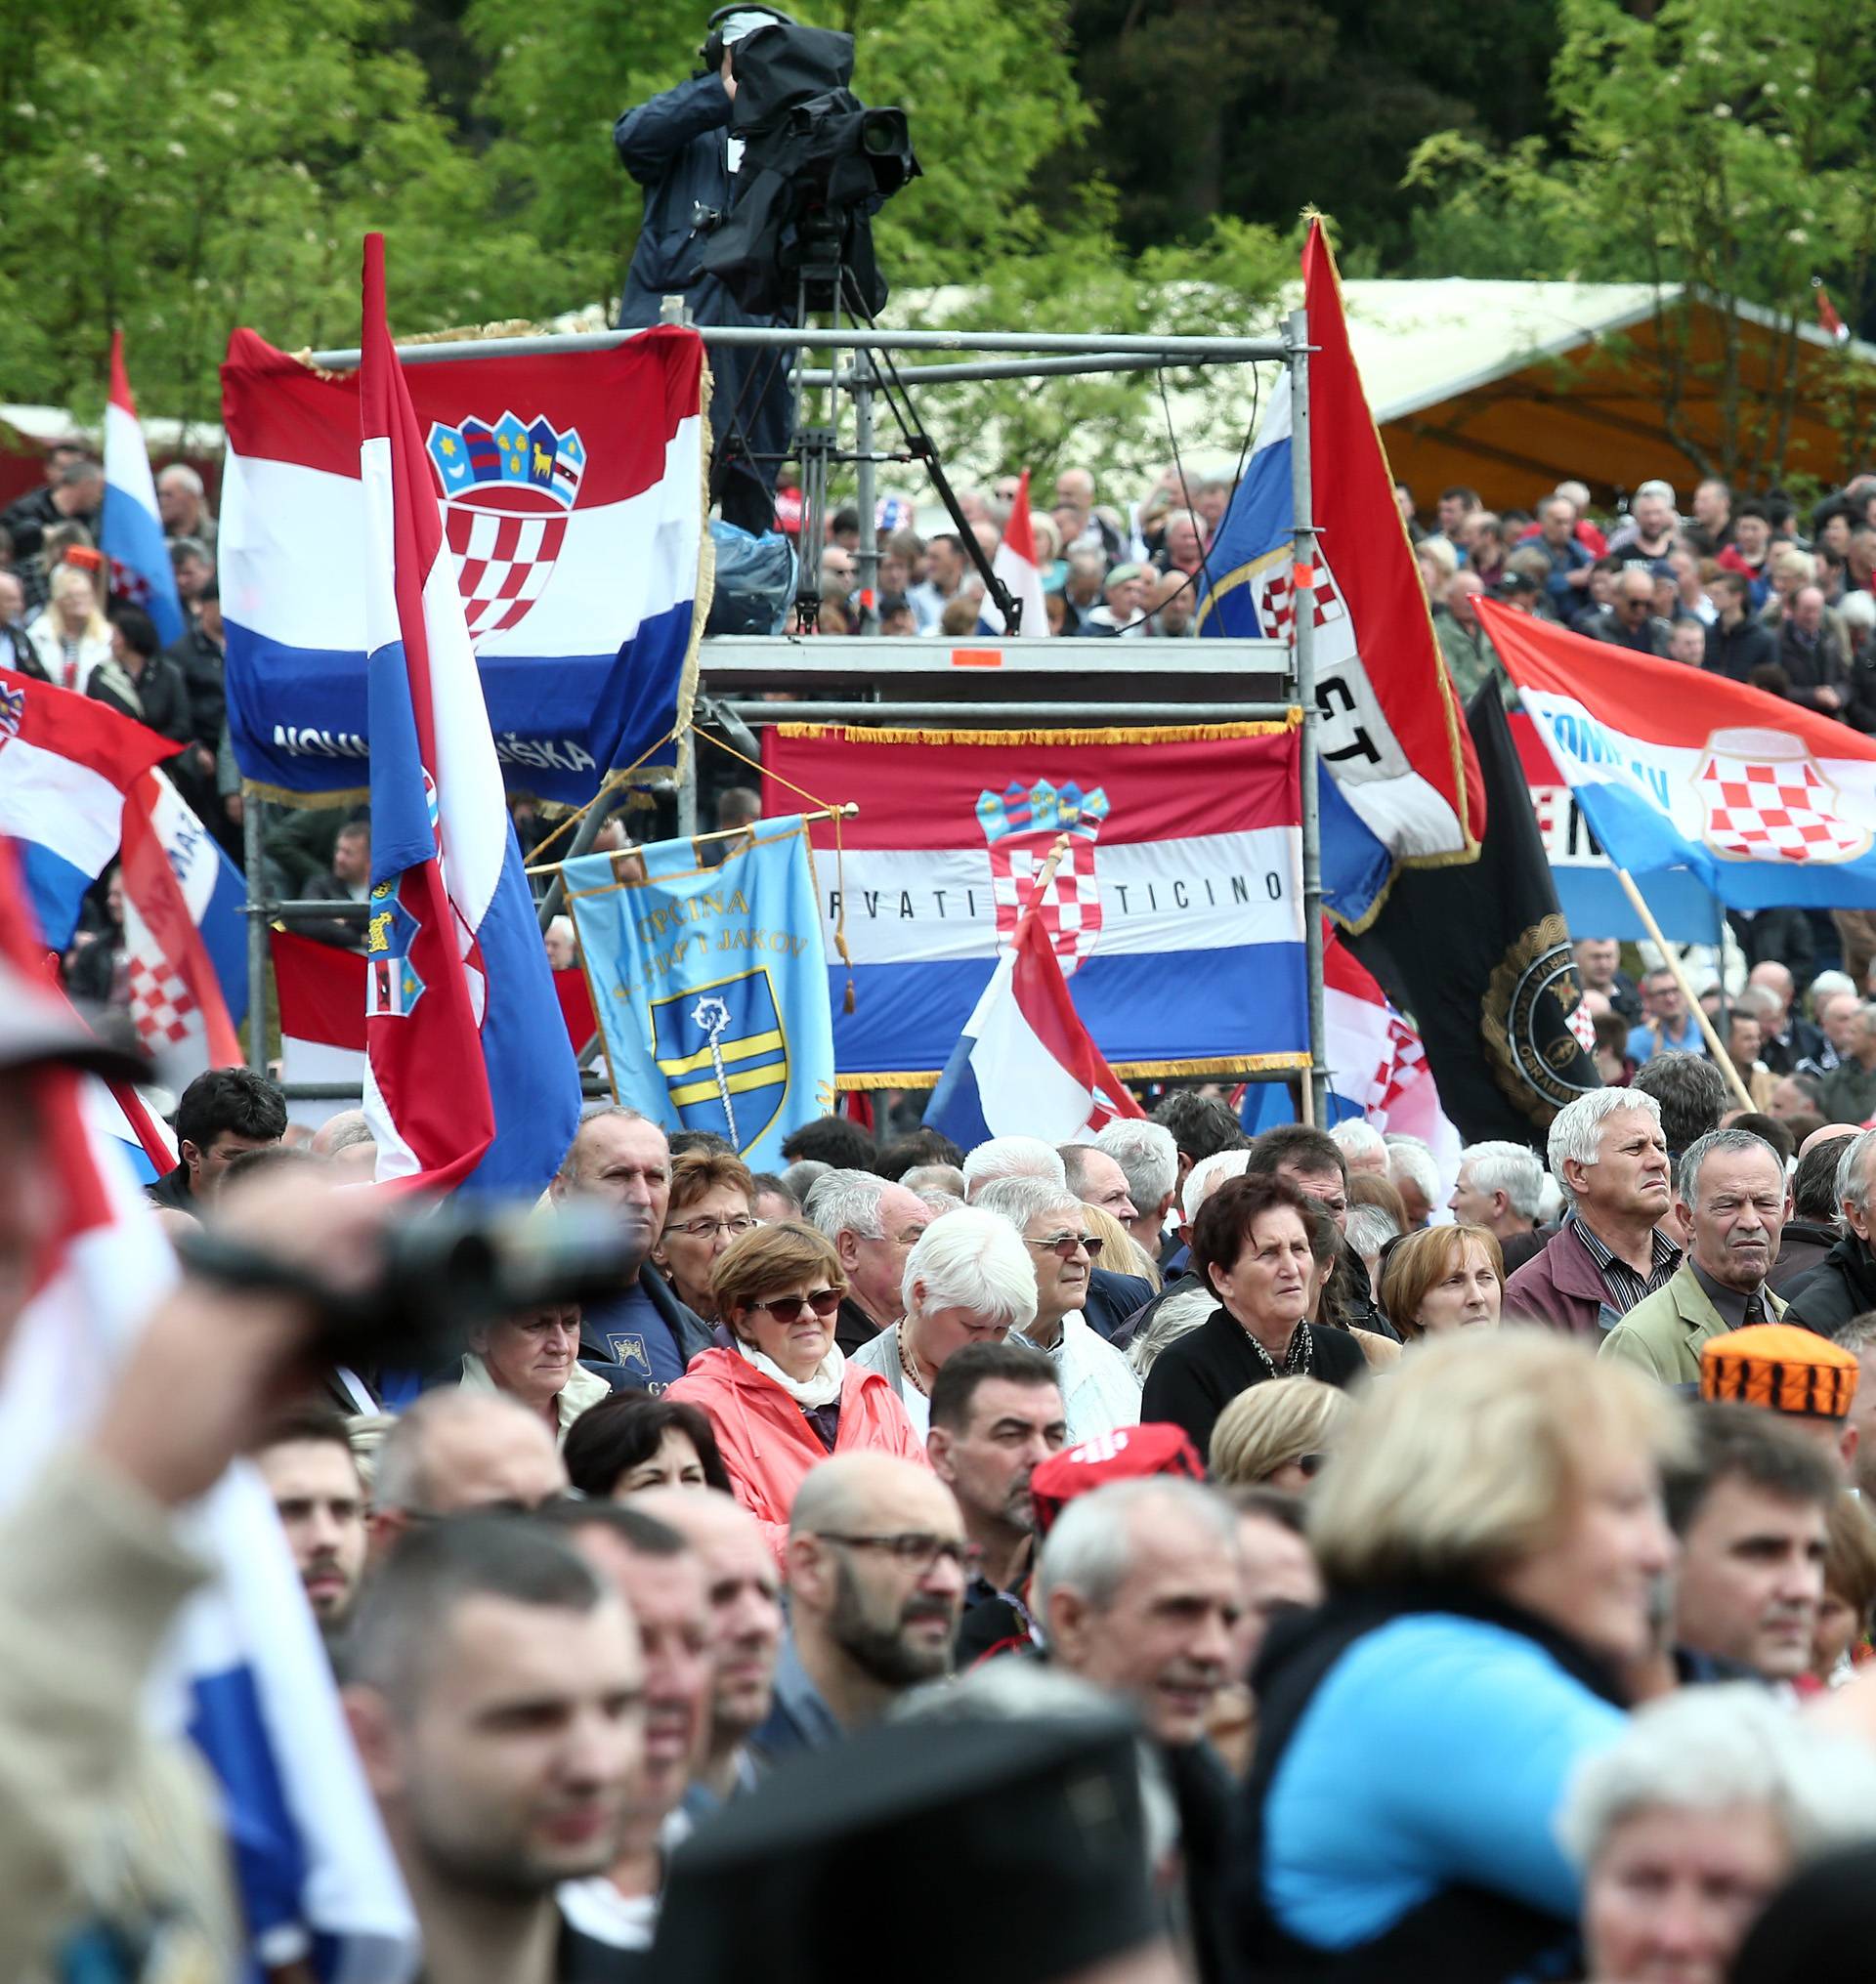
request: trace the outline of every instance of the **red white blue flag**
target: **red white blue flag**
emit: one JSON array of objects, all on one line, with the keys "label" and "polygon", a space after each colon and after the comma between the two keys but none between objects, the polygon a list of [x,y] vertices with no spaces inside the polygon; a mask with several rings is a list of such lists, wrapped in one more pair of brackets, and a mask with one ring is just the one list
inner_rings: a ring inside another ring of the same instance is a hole
[{"label": "red white blue flag", "polygon": [[1684,867],[1733,908],[1876,908],[1876,742],[1837,721],[1724,676],[1611,647],[1486,602],[1481,618],[1599,841],[1615,865],[1639,875]]},{"label": "red white blue flag", "polygon": [[148,612],[166,647],[183,637],[185,621],[157,504],[152,474],[123,359],[123,337],[113,330],[110,353],[110,387],[105,424],[105,491],[100,547],[109,564],[110,592]]},{"label": "red white blue flag", "polygon": [[810,827],[830,974],[837,1082],[844,1087],[902,1085],[942,1073],[1016,930],[1030,891],[1060,835],[1070,843],[1035,909],[1088,1031],[1122,1077],[1181,1076],[1307,1065],[1307,993],[1300,886],[1299,732],[1277,725],[1071,732],[875,731],[778,724],[764,731],[765,807],[780,813],[793,790],[837,794],[861,809],[847,824],[819,821]]},{"label": "red white blue flag", "polygon": [[1115,1119],[1145,1114],[1107,1065],[1080,1018],[1041,916],[1023,917],[1009,951],[1002,959],[969,1020],[926,1108],[925,1121],[966,1150],[996,1135],[1025,1134],[1059,1143],[1092,1137]]},{"label": "red white blue flag", "polygon": [[1310,343],[1310,456],[1319,543],[1313,571],[1295,570],[1290,374],[1284,372],[1272,393],[1242,482],[1209,553],[1197,616],[1200,635],[1290,641],[1300,598],[1312,615],[1321,751],[1321,849],[1325,902],[1340,921],[1359,930],[1377,913],[1397,864],[1443,865],[1474,858],[1486,816],[1475,753],[1437,647],[1425,593],[1393,494],[1391,475],[1353,359],[1332,253],[1319,222],[1312,222],[1301,260]]},{"label": "red white blue flag", "polygon": [[365,238],[361,419],[371,745],[372,886],[367,941],[365,1109],[378,1143],[378,1180],[416,1179],[437,1190],[465,1184],[517,1194],[538,1192],[553,1174],[576,1127],[580,1089],[510,820],[479,676],[419,427],[386,323],[382,236]]},{"label": "red white blue flag", "polygon": [[[617,350],[415,363],[405,380],[418,421],[415,462],[442,511],[446,557],[478,659],[498,760],[513,784],[546,799],[578,803],[592,796],[605,771],[643,762],[643,776],[669,774],[680,747],[669,739],[689,710],[708,586],[704,583],[703,351],[696,331],[663,325],[639,332]],[[295,793],[360,790],[375,737],[368,720],[369,600],[361,576],[332,547],[357,541],[364,526],[358,447],[361,377],[320,374],[245,330],[234,332],[222,374],[228,446],[219,531],[222,604],[228,631],[227,693],[233,749],[247,779]]]},{"label": "red white blue flag", "polygon": [[[1049,630],[1028,497],[1030,471],[1024,468],[1000,545],[992,561],[992,569],[1020,606],[1020,635],[1047,637]],[[1002,612],[987,593],[981,605],[977,632],[991,637],[1005,632]]]}]

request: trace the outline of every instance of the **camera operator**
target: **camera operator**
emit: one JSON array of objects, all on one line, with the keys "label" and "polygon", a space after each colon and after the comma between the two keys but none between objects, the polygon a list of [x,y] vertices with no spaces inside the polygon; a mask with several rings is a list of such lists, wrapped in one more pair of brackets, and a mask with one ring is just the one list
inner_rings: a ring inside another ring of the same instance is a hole
[{"label": "camera operator", "polygon": [[[664,295],[683,295],[695,322],[706,325],[779,324],[788,318],[749,315],[737,304],[721,281],[702,270],[700,256],[710,232],[728,216],[737,195],[744,144],[729,134],[737,84],[732,65],[734,45],[758,27],[794,23],[780,10],[758,4],[721,8],[711,16],[693,78],[626,111],[615,125],[615,145],[623,166],[645,190],[643,219],[622,290],[618,319],[621,328],[656,324]],[[715,441],[710,488],[725,521],[757,534],[774,528],[773,493],[779,457],[790,438],[789,356],[785,352],[717,346],[709,351],[712,379],[710,417]]]},{"label": "camera operator", "polygon": [[[142,1975],[146,1956],[167,1975],[234,1978],[242,1965],[229,1863],[211,1787],[186,1745],[153,1737],[145,1723],[145,1689],[169,1625],[207,1569],[182,1541],[177,1512],[204,1493],[307,1382],[306,1351],[316,1326],[313,1301],[282,1288],[248,1291],[189,1280],[161,1302],[139,1336],[88,1434],[48,1463],[0,1523],[0,1976]],[[0,1359],[4,1359],[43,1257],[64,1222],[56,1166],[48,1163],[47,1076],[62,1066],[125,1071],[97,1038],[16,971],[0,962]],[[242,1245],[304,1276],[368,1281],[384,1214],[377,1194],[333,1192],[297,1170],[231,1191],[216,1222]]]}]

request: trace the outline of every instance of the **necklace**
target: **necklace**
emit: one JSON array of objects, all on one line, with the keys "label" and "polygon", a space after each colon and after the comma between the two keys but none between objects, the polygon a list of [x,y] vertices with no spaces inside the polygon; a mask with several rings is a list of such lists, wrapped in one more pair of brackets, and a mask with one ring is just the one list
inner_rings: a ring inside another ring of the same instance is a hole
[{"label": "necklace", "polygon": [[1245,1334],[1255,1352],[1264,1365],[1270,1376],[1306,1374],[1310,1367],[1311,1347],[1311,1325],[1301,1321],[1297,1327],[1281,1368],[1256,1334],[1246,1328]]},{"label": "necklace", "polygon": [[929,1396],[929,1388],[919,1375],[916,1362],[908,1353],[904,1331],[902,1326],[897,1340],[898,1355],[903,1374],[920,1395]]}]

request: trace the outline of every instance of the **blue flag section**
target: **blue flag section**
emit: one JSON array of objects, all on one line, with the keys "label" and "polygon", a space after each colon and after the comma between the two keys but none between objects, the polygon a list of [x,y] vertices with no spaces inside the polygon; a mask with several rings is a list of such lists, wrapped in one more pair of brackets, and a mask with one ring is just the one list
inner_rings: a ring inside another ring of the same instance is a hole
[{"label": "blue flag section", "polygon": [[707,1130],[726,1137],[754,1169],[777,1165],[785,1138],[832,1107],[834,1073],[831,999],[818,901],[805,825],[798,816],[759,822],[718,866],[705,866],[689,839],[643,847],[644,882],[619,878],[612,854],[589,855],[566,863],[564,875],[616,1096],[672,1130]]}]

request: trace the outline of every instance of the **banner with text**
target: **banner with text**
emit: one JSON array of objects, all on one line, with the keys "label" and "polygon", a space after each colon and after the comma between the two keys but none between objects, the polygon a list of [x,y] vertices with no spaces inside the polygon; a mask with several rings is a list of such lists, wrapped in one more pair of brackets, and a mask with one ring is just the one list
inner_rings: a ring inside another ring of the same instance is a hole
[{"label": "banner with text", "polygon": [[860,806],[835,842],[833,822],[813,824],[821,912],[831,957],[842,933],[852,957],[853,1011],[840,1011],[849,972],[831,963],[834,1048],[842,1088],[919,1083],[942,1071],[1014,929],[1034,879],[1060,835],[1069,843],[1040,908],[1083,1022],[1116,1075],[1142,1077],[1306,1066],[1307,1001],[1300,895],[1300,732],[1286,725],[1201,726],[1188,730],[928,732],[782,725],[763,732],[766,804],[798,787]]},{"label": "banner with text", "polygon": [[832,1109],[834,1069],[828,974],[807,835],[799,816],[761,821],[714,866],[704,865],[689,839],[648,845],[624,857],[597,853],[566,862],[563,871],[616,1097],[675,1130],[706,1130],[727,1137],[754,1169],[778,1166],[782,1143],[798,1127]]}]

